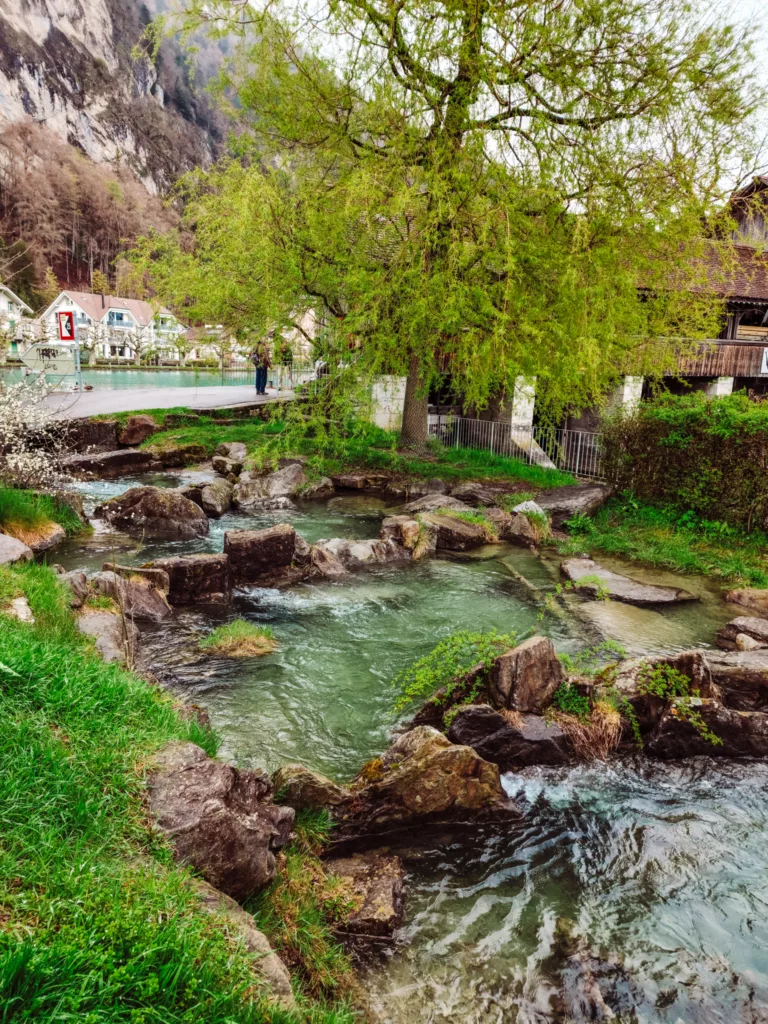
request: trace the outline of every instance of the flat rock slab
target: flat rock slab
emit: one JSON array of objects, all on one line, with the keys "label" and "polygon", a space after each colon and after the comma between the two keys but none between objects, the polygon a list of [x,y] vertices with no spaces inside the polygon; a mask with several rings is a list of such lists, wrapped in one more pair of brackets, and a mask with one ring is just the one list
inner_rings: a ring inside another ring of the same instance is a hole
[{"label": "flat rock slab", "polygon": [[738,639],[739,635],[745,635],[760,645],[768,647],[768,619],[756,617],[741,616],[731,621],[718,632],[716,640],[718,647],[725,650],[740,650]]},{"label": "flat rock slab", "polygon": [[484,760],[497,764],[502,773],[524,766],[568,764],[574,759],[570,742],[564,731],[556,724],[548,725],[542,716],[530,714],[515,715],[511,716],[500,713],[487,705],[471,705],[459,711],[450,726],[448,737],[452,742],[469,746]]},{"label": "flat rock slab", "polygon": [[33,559],[34,555],[30,547],[15,538],[0,532],[0,565],[4,565],[13,564],[20,561],[29,561]]},{"label": "flat rock slab", "polygon": [[439,509],[449,509],[457,511],[473,511],[471,506],[458,498],[440,493],[428,493],[407,503],[403,508],[403,512],[413,515],[417,513],[433,512]]},{"label": "flat rock slab", "polygon": [[124,664],[128,662],[135,648],[138,635],[138,631],[131,621],[111,612],[94,610],[85,612],[77,617],[77,626],[81,633],[95,640],[96,649],[105,662]]},{"label": "flat rock slab", "polygon": [[75,455],[64,460],[64,468],[70,475],[87,479],[96,478],[105,479],[114,478],[129,474],[143,473],[161,464],[149,451],[128,448],[99,453]]},{"label": "flat rock slab", "polygon": [[593,560],[585,558],[568,559],[561,564],[561,573],[568,579],[576,583],[578,590],[593,597],[601,596],[639,606],[668,604],[699,600],[696,596],[682,589],[641,583],[629,577],[605,569]]},{"label": "flat rock slab", "polygon": [[399,857],[379,854],[356,854],[350,857],[329,859],[324,862],[324,869],[328,875],[337,876],[347,881],[354,893],[356,906],[339,927],[338,935],[359,939],[390,939],[403,920],[404,904],[404,869]]}]

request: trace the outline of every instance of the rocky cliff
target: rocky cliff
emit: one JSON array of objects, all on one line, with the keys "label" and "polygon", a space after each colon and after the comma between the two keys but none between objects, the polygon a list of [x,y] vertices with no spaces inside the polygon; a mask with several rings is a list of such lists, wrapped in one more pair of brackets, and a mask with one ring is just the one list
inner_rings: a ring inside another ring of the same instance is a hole
[{"label": "rocky cliff", "polygon": [[171,41],[164,42],[154,65],[146,56],[135,59],[132,53],[152,15],[147,5],[137,0],[0,0],[0,130],[14,123],[31,120],[44,126],[59,139],[74,146],[96,163],[125,161],[151,192],[163,191],[183,170],[209,163],[216,154],[223,135],[222,121],[207,102],[198,79],[189,70],[179,48]]}]

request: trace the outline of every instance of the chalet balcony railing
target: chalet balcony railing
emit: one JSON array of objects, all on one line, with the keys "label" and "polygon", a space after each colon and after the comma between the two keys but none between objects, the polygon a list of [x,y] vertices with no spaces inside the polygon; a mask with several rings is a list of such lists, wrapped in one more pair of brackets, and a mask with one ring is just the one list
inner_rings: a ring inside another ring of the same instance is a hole
[{"label": "chalet balcony railing", "polygon": [[438,438],[447,446],[481,449],[546,468],[555,468],[570,472],[579,477],[597,480],[605,479],[600,435],[593,432],[542,427],[515,427],[510,423],[472,419],[452,416],[429,415],[429,435]]},{"label": "chalet balcony railing", "polygon": [[714,377],[755,377],[767,375],[765,369],[767,363],[764,354],[768,346],[768,338],[762,341],[755,335],[748,340],[744,338],[700,342],[697,353],[680,359],[678,373],[687,376]]}]

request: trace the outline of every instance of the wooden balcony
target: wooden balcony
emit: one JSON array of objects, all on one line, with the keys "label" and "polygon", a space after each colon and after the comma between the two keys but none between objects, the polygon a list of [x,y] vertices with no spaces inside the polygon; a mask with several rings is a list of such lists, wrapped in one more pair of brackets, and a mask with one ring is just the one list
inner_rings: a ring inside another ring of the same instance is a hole
[{"label": "wooden balcony", "polygon": [[742,328],[736,340],[715,340],[700,343],[698,355],[681,359],[679,365],[679,373],[684,376],[718,377],[722,376],[735,377],[768,377],[768,373],[760,373],[764,365],[764,353],[768,346],[768,331],[750,340],[742,340],[741,335],[742,331],[764,331],[764,328]]}]

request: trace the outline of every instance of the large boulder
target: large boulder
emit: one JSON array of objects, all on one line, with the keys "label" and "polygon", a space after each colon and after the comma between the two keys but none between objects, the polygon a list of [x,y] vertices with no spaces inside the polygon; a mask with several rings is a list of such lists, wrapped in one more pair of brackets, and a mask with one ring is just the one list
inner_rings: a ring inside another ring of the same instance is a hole
[{"label": "large boulder", "polygon": [[111,525],[127,533],[149,539],[188,540],[206,535],[209,530],[209,520],[200,507],[175,490],[146,486],[133,488],[97,507],[94,516],[104,519]]},{"label": "large boulder", "polygon": [[238,901],[243,901],[269,884],[276,875],[275,853],[288,841],[294,821],[294,810],[274,804],[272,786],[266,774],[240,770],[210,758],[200,747],[188,742],[174,742],[160,752],[149,778],[149,809],[158,826],[169,838],[177,861],[191,866],[210,884]]},{"label": "large boulder", "polygon": [[63,462],[63,467],[66,473],[74,477],[89,479],[107,479],[144,473],[161,466],[160,462],[147,449],[121,449],[112,451],[69,456]]},{"label": "large boulder", "polygon": [[157,589],[149,580],[140,576],[126,578],[114,572],[102,572],[91,577],[89,584],[92,593],[112,598],[129,619],[159,623],[173,616],[173,612],[162,590]]},{"label": "large boulder", "polygon": [[118,440],[120,445],[131,446],[138,446],[161,429],[156,423],[151,416],[144,414],[139,414],[129,417],[119,434]]},{"label": "large boulder", "polygon": [[248,455],[246,445],[242,442],[224,442],[219,444],[216,450],[216,455],[224,457],[238,463],[242,466],[246,461]]},{"label": "large boulder", "polygon": [[417,547],[421,531],[418,519],[405,515],[389,516],[383,520],[379,535],[380,540],[390,541],[411,552]]},{"label": "large boulder", "polygon": [[300,495],[301,499],[307,501],[320,501],[330,499],[335,493],[335,487],[332,481],[329,477],[323,476],[314,482],[309,484],[301,490]]},{"label": "large boulder", "polygon": [[506,797],[501,785],[498,767],[480,759],[470,747],[453,745],[445,736],[433,728],[422,726],[403,734],[383,756],[366,765],[352,785],[352,795],[332,810],[336,826],[333,838],[339,842],[349,842],[431,823],[466,823],[490,819],[499,819],[506,814],[517,814],[516,808]]},{"label": "large boulder", "polygon": [[212,466],[215,472],[233,482],[240,476],[243,467],[240,461],[221,455],[215,455],[212,460]]},{"label": "large boulder", "polygon": [[537,765],[559,765],[568,763],[574,759],[570,742],[565,732],[555,723],[548,724],[542,716],[527,714],[502,714],[487,705],[469,705],[460,709],[453,719],[447,735],[452,742],[469,746],[482,758],[497,765],[503,773],[516,768]]},{"label": "large boulder", "polygon": [[313,575],[331,579],[339,579],[347,575],[347,570],[339,559],[326,548],[321,545],[314,545],[311,547],[310,558],[311,568]]},{"label": "large boulder", "polygon": [[768,712],[768,650],[742,651],[729,652],[709,651],[702,652],[713,683],[722,696],[722,701],[727,707],[742,711],[759,711]]},{"label": "large boulder", "polygon": [[689,681],[689,692],[704,698],[717,700],[721,699],[721,691],[714,681],[709,664],[709,651],[692,650],[667,655],[647,656],[623,660],[617,665],[613,674],[612,686],[618,695],[632,706],[637,723],[644,734],[657,724],[668,705],[667,700],[648,691],[644,683],[657,670],[666,666],[686,676]]},{"label": "large boulder", "polygon": [[320,541],[314,547],[324,549],[334,557],[347,570],[354,571],[375,565],[388,564],[410,558],[410,551],[398,544],[393,540],[372,539],[364,540],[351,540],[343,538],[335,538],[330,540]]},{"label": "large boulder", "polygon": [[329,808],[337,806],[349,795],[347,790],[326,777],[299,764],[289,764],[281,767],[271,776],[275,793],[281,802],[297,810]]},{"label": "large boulder", "polygon": [[720,756],[734,758],[768,756],[768,714],[761,712],[743,712],[724,707],[719,701],[705,698],[697,703],[691,710],[699,717],[705,728],[722,742],[714,743],[701,734],[675,704],[671,704],[662,714],[654,730],[645,742],[645,750],[653,756],[665,759],[676,759],[699,755]]},{"label": "large boulder", "polygon": [[768,618],[768,589],[745,588],[730,591],[726,595],[726,600],[748,610],[751,614],[759,617]]},{"label": "large boulder", "polygon": [[402,922],[404,914],[404,870],[400,857],[375,853],[363,854],[358,853],[348,857],[326,859],[323,865],[327,874],[344,880],[354,895],[354,907],[337,928],[337,934],[344,940],[362,941],[390,939]]},{"label": "large boulder", "polygon": [[252,959],[252,967],[259,989],[259,995],[268,1002],[273,1002],[283,1010],[290,1011],[295,1010],[295,1001],[288,969],[271,946],[267,938],[257,927],[253,916],[238,905],[236,901],[204,881],[196,880],[195,887],[200,894],[202,909],[213,916],[217,922],[236,942],[241,943]]},{"label": "large boulder", "polygon": [[160,559],[146,564],[144,568],[161,570],[168,575],[169,587],[167,595],[170,604],[178,606],[193,605],[207,605],[226,606],[231,602],[232,586],[229,559],[226,554],[197,554]]},{"label": "large boulder", "polygon": [[219,518],[230,509],[232,503],[233,487],[225,480],[217,480],[202,487],[200,504],[206,515],[212,518]]},{"label": "large boulder", "polygon": [[298,495],[309,481],[302,463],[293,463],[274,472],[254,478],[250,472],[247,479],[238,483],[235,490],[234,501],[238,506],[245,507],[274,499],[292,497]]},{"label": "large boulder", "polygon": [[510,518],[510,522],[506,526],[501,537],[508,542],[527,547],[536,547],[538,542],[538,536],[529,518],[522,512],[513,512]]},{"label": "large boulder", "polygon": [[737,650],[742,649],[739,644],[739,636],[747,636],[756,642],[755,650],[761,647],[768,647],[768,619],[756,617],[741,616],[731,621],[718,632],[716,639],[718,647],[724,650]]},{"label": "large boulder", "polygon": [[495,539],[490,528],[482,524],[466,521],[447,513],[429,512],[422,515],[422,522],[427,524],[435,534],[437,550],[462,551],[469,550],[488,544]]},{"label": "large boulder", "polygon": [[245,530],[227,531],[224,536],[224,551],[229,557],[234,582],[238,584],[253,585],[266,582],[276,571],[291,565],[296,549],[296,531],[288,524],[279,524],[262,530]]},{"label": "large boulder", "polygon": [[6,534],[0,532],[0,565],[5,565],[14,564],[21,561],[29,561],[34,558],[34,554],[30,547],[17,539]]},{"label": "large boulder", "polygon": [[584,557],[565,560],[561,565],[561,572],[564,577],[576,584],[576,588],[582,593],[592,597],[604,597],[638,606],[659,605],[699,600],[696,596],[680,588],[661,586],[643,583],[626,576],[607,570],[591,559]]},{"label": "large boulder", "polygon": [[564,680],[563,670],[551,640],[542,636],[534,636],[496,658],[490,669],[488,687],[492,700],[496,706],[520,712],[538,713],[548,707],[555,691]]},{"label": "large boulder", "polygon": [[96,650],[105,662],[131,665],[134,657],[138,635],[135,625],[128,619],[117,613],[99,610],[86,610],[77,617],[77,625],[80,632],[94,640]]},{"label": "large boulder", "polygon": [[575,485],[539,492],[536,497],[537,504],[550,515],[553,527],[560,528],[568,520],[577,515],[592,515],[599,510],[611,495],[612,489],[609,485],[592,483]]}]

